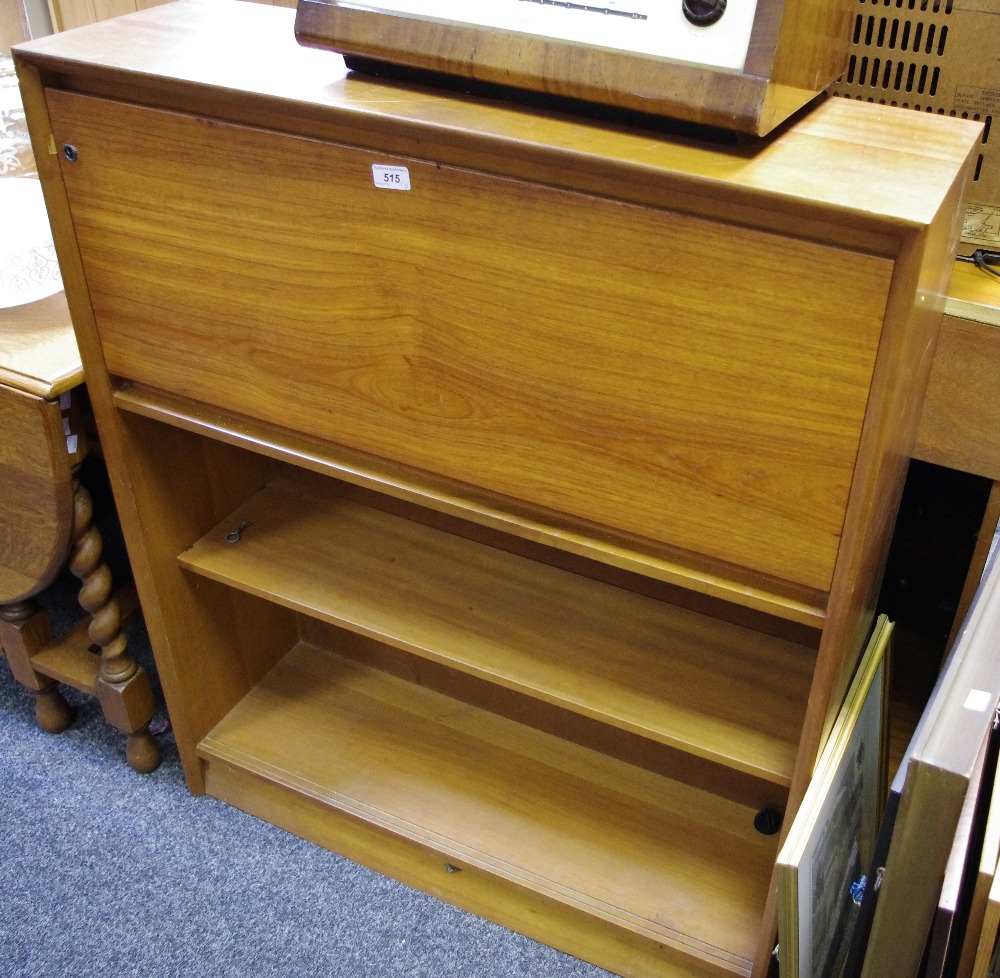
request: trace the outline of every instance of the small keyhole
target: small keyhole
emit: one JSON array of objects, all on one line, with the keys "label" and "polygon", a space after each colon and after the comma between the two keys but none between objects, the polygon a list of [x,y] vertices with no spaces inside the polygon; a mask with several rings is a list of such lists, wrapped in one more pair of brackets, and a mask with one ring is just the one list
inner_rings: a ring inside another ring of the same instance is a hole
[{"label": "small keyhole", "polygon": [[76,162],[78,158],[78,152],[75,146],[66,143],[63,148],[63,155],[68,162]]}]

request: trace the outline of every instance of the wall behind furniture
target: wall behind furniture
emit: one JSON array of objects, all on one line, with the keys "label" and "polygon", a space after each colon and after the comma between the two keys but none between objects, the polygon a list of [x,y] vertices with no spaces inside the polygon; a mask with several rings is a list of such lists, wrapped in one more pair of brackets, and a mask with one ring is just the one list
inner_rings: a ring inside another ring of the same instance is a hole
[{"label": "wall behind furniture", "polygon": [[30,37],[26,12],[21,0],[0,4],[0,56],[8,55],[11,46]]},{"label": "wall behind furniture", "polygon": [[[48,6],[52,27],[56,31],[62,31],[154,6],[166,0],[48,0]],[[257,0],[257,2],[270,3],[277,6],[295,7],[295,0]],[[30,4],[38,0],[26,0]]]}]

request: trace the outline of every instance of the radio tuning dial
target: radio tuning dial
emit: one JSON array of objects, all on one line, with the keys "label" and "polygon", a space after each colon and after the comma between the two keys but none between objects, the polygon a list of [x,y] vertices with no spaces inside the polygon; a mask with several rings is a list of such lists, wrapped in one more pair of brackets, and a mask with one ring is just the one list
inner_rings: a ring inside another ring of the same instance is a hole
[{"label": "radio tuning dial", "polygon": [[726,10],[727,0],[682,0],[682,10],[688,21],[697,26],[708,26],[718,21]]}]

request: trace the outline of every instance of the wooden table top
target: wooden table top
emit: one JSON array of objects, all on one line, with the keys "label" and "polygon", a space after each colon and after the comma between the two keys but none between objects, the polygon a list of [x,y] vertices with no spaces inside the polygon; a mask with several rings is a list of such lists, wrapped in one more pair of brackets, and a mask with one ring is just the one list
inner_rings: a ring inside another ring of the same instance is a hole
[{"label": "wooden table top", "polygon": [[946,300],[945,311],[946,315],[1000,327],[1000,279],[985,272],[968,262],[956,262]]},{"label": "wooden table top", "polygon": [[0,384],[46,399],[51,399],[81,384],[85,377],[64,292],[21,306],[0,309]]}]

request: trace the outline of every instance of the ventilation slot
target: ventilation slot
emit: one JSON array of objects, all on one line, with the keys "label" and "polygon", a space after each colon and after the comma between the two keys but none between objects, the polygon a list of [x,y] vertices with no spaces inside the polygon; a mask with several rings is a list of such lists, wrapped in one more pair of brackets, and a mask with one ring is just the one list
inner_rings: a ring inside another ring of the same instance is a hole
[{"label": "ventilation slot", "polygon": [[891,104],[932,101],[942,96],[949,86],[948,69],[943,61],[953,32],[945,20],[953,11],[953,0],[855,0],[855,17],[850,23],[851,44],[846,72],[839,80],[841,85],[854,87],[854,93],[838,90],[837,94],[866,98],[871,92],[877,100],[881,94],[898,99]]},{"label": "ventilation slot", "polygon": [[915,54],[941,58],[945,52],[949,30],[946,25],[925,24],[921,22],[901,21],[897,18],[890,19],[859,15],[855,19],[852,42],[856,46],[882,48],[905,51],[910,50]]}]

